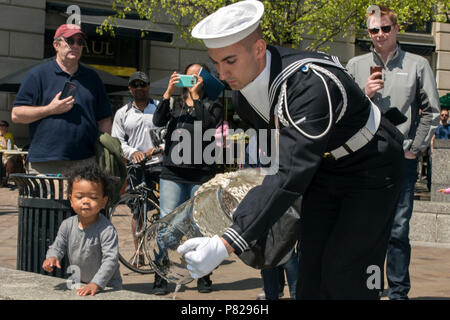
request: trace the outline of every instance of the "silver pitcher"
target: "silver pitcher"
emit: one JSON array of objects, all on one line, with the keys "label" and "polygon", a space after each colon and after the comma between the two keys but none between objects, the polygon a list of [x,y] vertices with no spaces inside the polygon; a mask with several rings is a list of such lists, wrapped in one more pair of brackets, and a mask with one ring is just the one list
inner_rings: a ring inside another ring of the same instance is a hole
[{"label": "silver pitcher", "polygon": [[146,233],[144,243],[146,254],[155,271],[162,277],[168,281],[179,285],[188,283],[193,280],[190,276],[183,256],[177,252],[177,248],[187,240],[196,237],[210,237],[223,234],[232,224],[234,211],[250,189],[261,184],[265,176],[264,169],[245,169],[234,172],[219,174],[199,188],[194,197],[184,203],[172,212],[149,227]]}]

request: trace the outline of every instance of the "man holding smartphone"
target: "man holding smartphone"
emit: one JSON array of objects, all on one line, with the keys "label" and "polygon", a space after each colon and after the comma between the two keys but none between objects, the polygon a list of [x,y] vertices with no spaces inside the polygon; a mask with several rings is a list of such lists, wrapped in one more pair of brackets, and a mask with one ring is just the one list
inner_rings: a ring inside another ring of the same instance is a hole
[{"label": "man holding smartphone", "polygon": [[[410,288],[409,267],[411,250],[408,236],[409,232],[409,222],[413,211],[414,189],[417,178],[417,156],[427,148],[439,122],[439,98],[433,73],[427,60],[420,56],[403,51],[397,42],[397,35],[399,31],[396,13],[384,6],[377,7],[373,6],[374,11],[368,12],[367,19],[368,34],[372,41],[371,53],[353,58],[348,62],[347,69],[368,97],[385,113],[397,108],[408,120],[396,126],[404,134],[404,176],[402,189],[395,214],[393,226],[387,252],[387,277],[389,285],[388,295],[390,299],[407,299]],[[369,73],[373,66],[379,66],[380,70]],[[419,118],[419,109],[423,110]]]},{"label": "man holding smartphone", "polygon": [[[94,148],[99,130],[111,134],[112,123],[111,119],[112,113],[111,106],[102,81],[95,71],[79,64],[86,36],[78,25],[68,24],[63,24],[55,32],[53,44],[56,54],[56,58],[37,66],[30,70],[22,83],[15,100],[12,112],[12,121],[16,123],[29,124],[30,138],[30,146],[27,161],[27,173],[65,173],[73,166],[82,162],[95,162],[95,152]],[[72,87],[67,97],[61,97],[65,86]]]}]

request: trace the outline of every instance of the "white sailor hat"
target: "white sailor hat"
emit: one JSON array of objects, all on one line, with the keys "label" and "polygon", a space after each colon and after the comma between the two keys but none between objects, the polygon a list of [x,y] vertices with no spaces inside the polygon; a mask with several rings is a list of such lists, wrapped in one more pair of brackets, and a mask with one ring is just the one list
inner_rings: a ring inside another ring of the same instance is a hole
[{"label": "white sailor hat", "polygon": [[261,18],[264,12],[264,6],[260,1],[254,0],[245,0],[221,8],[212,14],[200,21],[194,28],[191,33],[194,38],[203,40],[207,48],[222,48],[236,43],[251,34],[258,26]]}]

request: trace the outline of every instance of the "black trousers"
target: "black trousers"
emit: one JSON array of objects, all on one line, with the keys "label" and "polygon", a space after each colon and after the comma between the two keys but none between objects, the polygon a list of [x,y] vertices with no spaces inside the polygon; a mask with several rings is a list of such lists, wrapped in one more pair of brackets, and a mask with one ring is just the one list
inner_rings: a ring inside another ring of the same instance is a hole
[{"label": "black trousers", "polygon": [[375,169],[347,174],[335,175],[318,171],[304,196],[301,216],[299,277],[296,298],[302,299],[378,299],[384,286],[384,262],[396,204],[400,190],[402,173],[397,160],[396,163]]}]

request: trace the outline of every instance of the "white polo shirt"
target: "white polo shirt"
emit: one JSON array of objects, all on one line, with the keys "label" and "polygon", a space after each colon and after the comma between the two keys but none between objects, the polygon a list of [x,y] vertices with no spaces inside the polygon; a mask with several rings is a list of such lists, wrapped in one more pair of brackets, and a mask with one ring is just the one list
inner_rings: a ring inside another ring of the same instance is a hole
[{"label": "white polo shirt", "polygon": [[112,136],[116,137],[120,140],[125,158],[130,160],[133,153],[137,151],[141,151],[144,152],[154,147],[151,140],[150,134],[150,130],[157,127],[153,123],[153,115],[159,102],[158,100],[150,100],[143,112],[133,105],[128,104],[119,109],[114,116],[112,131]]}]

